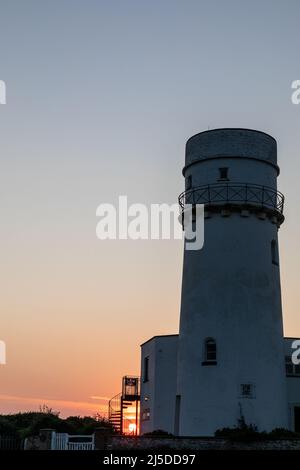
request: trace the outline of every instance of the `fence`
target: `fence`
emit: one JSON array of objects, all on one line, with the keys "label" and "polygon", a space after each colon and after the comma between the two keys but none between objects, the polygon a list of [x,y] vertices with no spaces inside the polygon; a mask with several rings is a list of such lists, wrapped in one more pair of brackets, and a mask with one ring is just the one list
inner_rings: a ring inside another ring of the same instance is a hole
[{"label": "fence", "polygon": [[248,206],[256,206],[268,209],[273,211],[282,217],[284,205],[284,198],[283,194],[273,188],[265,186],[246,183],[216,183],[214,184],[201,186],[193,188],[184,192],[179,195],[179,204],[182,210],[184,210],[185,204],[198,204],[213,205],[221,203],[236,204],[240,204]]},{"label": "fence", "polygon": [[0,450],[22,450],[23,448],[23,442],[20,438],[13,436],[0,436]]},{"label": "fence", "polygon": [[70,435],[66,433],[59,433],[53,432],[51,442],[51,450],[94,450],[95,448],[94,439],[94,435]]}]

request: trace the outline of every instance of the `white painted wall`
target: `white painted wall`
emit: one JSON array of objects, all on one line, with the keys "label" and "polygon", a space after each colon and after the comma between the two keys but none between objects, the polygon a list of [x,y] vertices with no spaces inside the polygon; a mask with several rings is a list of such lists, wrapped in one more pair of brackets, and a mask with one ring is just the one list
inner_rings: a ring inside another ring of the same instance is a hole
[{"label": "white painted wall", "polygon": [[[174,432],[175,409],[174,398],[176,394],[176,376],[178,335],[170,335],[161,337],[154,337],[142,346],[142,361],[145,356],[149,356],[149,381],[146,383],[141,382],[141,409],[151,408],[150,419],[146,421],[141,421],[141,433],[151,432],[157,429],[162,429],[172,433]],[[287,388],[288,428],[294,431],[294,406],[300,406],[300,376],[285,377]],[[292,354],[291,344],[296,338],[284,338],[284,354],[287,356]],[[146,403],[145,399],[146,395],[149,399]],[[155,372],[157,370],[158,379]],[[273,393],[270,388],[269,393]],[[158,348],[155,346],[160,345]]]},{"label": "white painted wall", "polygon": [[[141,378],[141,434],[155,430],[163,430],[172,433],[174,432],[174,419],[175,407],[176,385],[177,361],[177,351],[178,335],[170,335],[166,336],[156,336],[141,346],[142,355]],[[149,378],[148,382],[143,382],[144,372],[144,358],[149,356]],[[150,411],[150,419],[146,420],[143,419],[143,414],[148,408]]]},{"label": "white painted wall", "polygon": [[[153,338],[142,345],[142,377],[144,356],[149,356],[149,381],[141,384],[141,417],[144,409],[150,409],[150,419],[146,421],[141,420],[141,433],[160,429],[174,433],[176,393],[181,396],[179,434],[188,436],[213,435],[216,429],[236,425],[241,412],[248,424],[255,424],[259,430],[269,431],[277,427],[293,428],[291,413],[292,407],[300,402],[300,378],[286,378],[284,360],[284,355],[289,347],[289,339],[283,340],[280,279],[279,267],[272,263],[271,240],[278,241],[277,226],[267,217],[264,221],[250,211],[249,217],[242,217],[240,212],[231,212],[230,217],[223,217],[219,211],[205,220],[205,242],[202,251],[186,251],[184,255],[180,334]],[[275,140],[262,133],[252,134],[239,129],[237,141],[232,143],[232,136],[222,129],[220,141],[210,146],[208,132],[202,146],[200,134],[194,143],[188,140],[185,176],[192,174],[193,186],[216,183],[219,177],[219,167],[229,167],[229,182],[241,182],[271,186],[276,190],[277,165]],[[203,342],[208,336],[217,340],[217,366],[203,366]],[[253,399],[241,397],[239,388],[242,383],[253,383],[255,388]],[[216,152],[217,158],[205,159]]]},{"label": "white painted wall", "polygon": [[[181,313],[178,358],[178,377],[177,394],[181,395],[180,424],[179,435],[213,435],[216,429],[236,425],[242,412],[247,423],[256,425],[259,430],[271,430],[277,427],[287,427],[287,404],[284,365],[282,317],[279,267],[272,264],[271,251],[271,240],[277,240],[277,226],[268,219],[260,220],[254,212],[248,218],[234,212],[228,217],[223,217],[218,213],[205,220],[205,237],[204,248],[200,251],[185,251],[183,271]],[[245,158],[254,154],[262,159],[265,153],[259,152],[262,134],[260,132],[257,143],[255,133],[242,140],[248,147],[242,147],[240,159],[237,148],[231,143],[235,138],[235,132],[230,130],[222,134],[223,141],[218,143],[218,150],[222,157],[222,164],[219,158],[203,159],[203,151],[210,152],[207,134],[215,141],[214,131],[205,134],[206,143],[204,151],[197,135],[199,147],[199,161],[188,167],[194,182],[204,184],[218,183],[218,167],[228,167],[230,180],[233,176],[236,181],[272,185],[276,189],[276,171],[274,166],[262,160]],[[217,340],[218,360],[216,366],[203,366],[203,345],[207,336]],[[263,136],[263,147],[269,161],[276,163],[274,140],[267,137]],[[243,398],[240,394],[241,383],[254,383],[255,393],[253,398]],[[197,144],[193,149],[193,161],[197,160]],[[227,157],[235,151],[234,157]]]}]

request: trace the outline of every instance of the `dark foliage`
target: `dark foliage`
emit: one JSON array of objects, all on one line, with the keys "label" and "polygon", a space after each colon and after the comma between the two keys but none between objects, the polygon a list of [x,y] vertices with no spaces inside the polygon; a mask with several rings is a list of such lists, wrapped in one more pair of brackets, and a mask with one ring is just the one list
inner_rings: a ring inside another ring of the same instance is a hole
[{"label": "dark foliage", "polygon": [[13,423],[12,424],[8,418],[4,416],[0,416],[0,435],[14,436],[18,436],[17,435],[16,429]]},{"label": "dark foliage", "polygon": [[58,432],[64,432],[70,434],[92,434],[96,428],[103,427],[108,428],[113,434],[114,430],[111,424],[104,418],[98,415],[94,417],[87,416],[83,417],[75,416],[71,416],[65,419],[59,417],[59,413],[47,408],[48,409],[43,409],[39,412],[29,412],[6,415],[0,415],[0,435],[8,435],[23,438],[31,436],[38,435],[41,429],[52,429]]},{"label": "dark foliage", "polygon": [[217,437],[231,440],[232,441],[243,441],[250,442],[268,440],[283,439],[287,439],[300,438],[300,435],[298,434],[283,428],[277,428],[268,433],[263,431],[264,432],[259,432],[255,426],[244,423],[238,426],[230,428],[226,428],[220,429],[215,432],[215,437]]},{"label": "dark foliage", "polygon": [[149,437],[153,436],[154,437],[173,437],[173,434],[167,432],[167,431],[162,430],[158,429],[160,430],[155,430],[151,432],[143,434],[143,436]]}]

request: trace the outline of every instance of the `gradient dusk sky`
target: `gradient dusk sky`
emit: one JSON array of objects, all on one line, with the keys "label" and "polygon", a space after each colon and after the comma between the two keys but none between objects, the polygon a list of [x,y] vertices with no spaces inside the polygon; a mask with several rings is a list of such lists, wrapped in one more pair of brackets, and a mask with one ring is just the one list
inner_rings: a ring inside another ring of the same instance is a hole
[{"label": "gradient dusk sky", "polygon": [[178,333],[182,261],[182,241],[101,241],[96,238],[96,207],[103,202],[116,203],[119,195],[127,195],[130,203],[174,203],[184,184],[181,172],[184,162],[184,149],[187,138],[199,131],[220,127],[246,127],[266,131],[277,139],[280,170],[278,187],[286,196],[286,221],[280,231],[281,263],[285,335],[300,336],[299,242],[300,236],[300,107],[291,103],[291,82],[300,78],[299,37],[300,2],[296,0],[225,1],[177,0],[54,0],[50,2],[34,0],[1,0],[0,5],[0,77],[7,85],[7,105],[0,105],[0,147],[1,163],[0,186],[1,240],[1,321],[0,338],[7,344],[7,365],[0,367],[0,413],[36,409],[44,403],[66,415],[106,413],[107,399],[119,392],[122,374],[139,374],[140,344],[154,334]]}]

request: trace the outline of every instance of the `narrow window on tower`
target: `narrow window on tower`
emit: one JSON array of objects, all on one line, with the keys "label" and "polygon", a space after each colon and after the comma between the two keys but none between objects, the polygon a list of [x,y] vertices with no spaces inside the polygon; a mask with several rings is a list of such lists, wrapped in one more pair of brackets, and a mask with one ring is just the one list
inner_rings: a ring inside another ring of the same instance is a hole
[{"label": "narrow window on tower", "polygon": [[186,190],[188,190],[192,189],[192,175],[190,175],[187,177],[186,186]]},{"label": "narrow window on tower", "polygon": [[216,341],[212,338],[207,338],[204,343],[204,360],[201,365],[216,365],[217,363],[217,354]]},{"label": "narrow window on tower", "polygon": [[276,240],[272,240],[271,243],[271,252],[272,262],[273,264],[278,266],[279,264],[278,254],[278,250]]},{"label": "narrow window on tower", "polygon": [[228,167],[221,167],[223,168],[219,168],[219,181],[227,181],[229,180],[228,175]]},{"label": "narrow window on tower", "polygon": [[285,361],[286,375],[289,376],[300,376],[300,364],[293,364],[291,356],[285,356]]},{"label": "narrow window on tower", "polygon": [[144,383],[149,381],[149,356],[148,356],[144,358],[143,371],[143,381]]},{"label": "narrow window on tower", "polygon": [[289,356],[285,356],[285,361],[286,375],[289,376],[294,375],[294,370],[292,361],[291,356],[287,355]]}]

